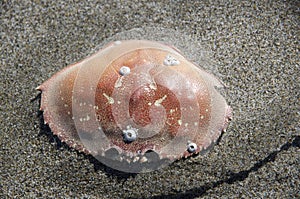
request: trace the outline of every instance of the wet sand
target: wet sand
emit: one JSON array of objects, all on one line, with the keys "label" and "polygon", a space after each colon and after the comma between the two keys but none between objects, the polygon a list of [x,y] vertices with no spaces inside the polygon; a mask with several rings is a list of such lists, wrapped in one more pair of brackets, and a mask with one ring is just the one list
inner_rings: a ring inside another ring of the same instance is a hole
[{"label": "wet sand", "polygon": [[[97,4],[87,1],[73,4],[50,1],[45,3],[38,1],[2,1],[0,8],[1,65],[0,70],[1,103],[0,128],[0,198],[179,198],[263,198],[299,198],[300,130],[300,79],[299,46],[299,1],[275,1],[268,3],[257,1],[247,2],[233,1],[226,3],[212,1],[203,3],[129,3],[108,3]],[[169,166],[157,171],[133,175],[118,172],[104,166],[92,157],[80,153],[60,142],[43,123],[39,114],[39,99],[32,100],[40,93],[34,89],[55,73],[66,66],[83,58],[106,38],[125,30],[148,26],[158,26],[183,31],[197,39],[211,50],[213,58],[218,65],[219,78],[227,85],[225,97],[234,110],[234,119],[218,144],[208,154],[174,162]]]}]

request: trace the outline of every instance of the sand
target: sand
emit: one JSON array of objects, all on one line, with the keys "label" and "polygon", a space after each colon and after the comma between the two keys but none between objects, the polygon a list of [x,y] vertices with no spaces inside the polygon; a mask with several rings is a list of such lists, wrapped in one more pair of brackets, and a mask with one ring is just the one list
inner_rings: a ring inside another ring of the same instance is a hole
[{"label": "sand", "polygon": [[[0,71],[1,103],[0,128],[0,198],[196,198],[299,198],[300,130],[300,79],[299,46],[299,1],[274,1],[270,2],[256,1],[242,2],[238,1],[172,2],[152,2],[140,1],[124,3],[113,1],[95,3],[91,1],[66,2],[46,1],[9,1],[5,0],[0,2],[0,55],[1,59]],[[120,32],[136,28],[152,27],[167,28],[184,32],[208,48],[214,61],[218,66],[218,76],[227,86],[224,96],[234,111],[234,118],[226,132],[215,147],[205,155],[177,161],[161,170],[133,175],[115,171],[98,162],[95,158],[80,153],[60,142],[42,122],[39,111],[39,99],[32,100],[40,93],[35,88],[62,68],[85,57],[107,38]]]}]

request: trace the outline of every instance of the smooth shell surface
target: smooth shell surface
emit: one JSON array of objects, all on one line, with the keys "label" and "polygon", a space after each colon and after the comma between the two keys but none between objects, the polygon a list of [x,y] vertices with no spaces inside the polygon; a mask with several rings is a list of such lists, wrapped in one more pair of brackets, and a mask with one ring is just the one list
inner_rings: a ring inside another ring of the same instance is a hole
[{"label": "smooth shell surface", "polygon": [[64,142],[78,150],[91,154],[96,157],[104,157],[110,161],[103,162],[108,165],[112,161],[138,162],[142,163],[155,161],[148,155],[152,153],[159,160],[164,159],[173,160],[188,156],[206,149],[217,140],[221,133],[226,129],[228,122],[231,118],[231,109],[215,87],[223,87],[222,83],[212,75],[184,58],[177,49],[157,42],[142,40],[115,41],[95,54],[75,64],[69,66],[57,73],[36,89],[42,90],[41,108],[43,112],[45,123],[49,124],[52,131]]}]

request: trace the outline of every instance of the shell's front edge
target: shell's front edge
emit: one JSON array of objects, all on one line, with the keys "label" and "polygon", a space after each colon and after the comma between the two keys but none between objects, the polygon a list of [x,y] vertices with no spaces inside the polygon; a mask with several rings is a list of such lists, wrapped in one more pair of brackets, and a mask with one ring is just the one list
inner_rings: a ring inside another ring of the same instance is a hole
[{"label": "shell's front edge", "polygon": [[95,54],[77,63],[67,67],[53,76],[36,89],[42,91],[41,108],[43,112],[45,124],[48,124],[53,133],[63,142],[72,147],[87,154],[91,154],[105,164],[119,170],[123,170],[127,172],[139,172],[148,164],[148,170],[153,170],[157,167],[183,157],[187,157],[205,150],[218,139],[221,133],[226,131],[229,122],[232,118],[232,110],[225,100],[215,89],[214,85],[223,85],[216,78],[200,69],[182,56],[177,49],[155,42],[136,40],[113,42]]}]

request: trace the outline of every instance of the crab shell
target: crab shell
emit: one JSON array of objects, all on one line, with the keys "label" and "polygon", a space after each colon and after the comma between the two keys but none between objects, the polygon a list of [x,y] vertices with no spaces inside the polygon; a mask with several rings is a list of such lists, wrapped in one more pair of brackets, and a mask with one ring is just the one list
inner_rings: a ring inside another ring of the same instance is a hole
[{"label": "crab shell", "polygon": [[[192,155],[206,149],[219,138],[221,132],[225,130],[231,117],[232,111],[224,99],[214,87],[223,87],[222,83],[212,75],[185,59],[177,49],[157,42],[142,40],[115,41],[95,54],[75,64],[69,66],[57,73],[36,89],[42,91],[41,106],[45,123],[49,125],[53,133],[58,136],[61,141],[78,150],[96,156],[105,156],[107,151],[112,148],[117,151],[119,160],[134,161],[139,156],[141,161],[148,161],[143,155],[150,151],[155,152],[160,158],[175,159]],[[126,131],[136,132],[136,138],[130,143],[123,139]],[[196,144],[193,152],[187,150],[190,143]]]}]

